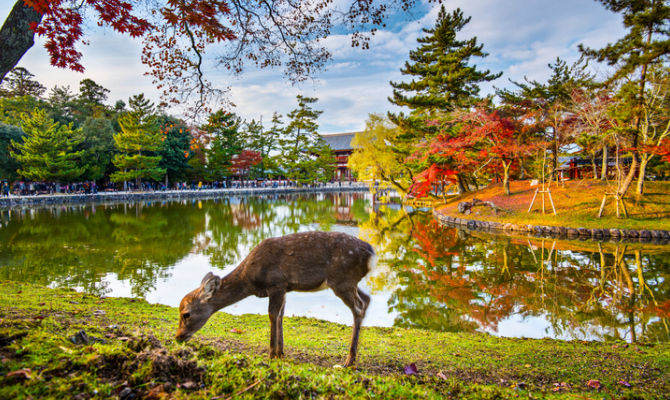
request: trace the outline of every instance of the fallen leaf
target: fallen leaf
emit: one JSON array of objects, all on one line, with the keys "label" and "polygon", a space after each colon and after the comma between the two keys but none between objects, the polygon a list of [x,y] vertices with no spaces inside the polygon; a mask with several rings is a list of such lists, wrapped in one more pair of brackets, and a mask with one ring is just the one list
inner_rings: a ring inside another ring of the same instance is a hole
[{"label": "fallen leaf", "polygon": [[12,371],[6,374],[6,377],[11,378],[9,377],[14,377],[22,379],[32,379],[31,373],[32,373],[31,369],[27,368],[23,368],[25,369],[15,370],[17,371]]},{"label": "fallen leaf", "polygon": [[600,390],[602,386],[601,383],[597,380],[590,380],[587,382],[587,386],[593,389]]},{"label": "fallen leaf", "polygon": [[633,386],[628,382],[623,380],[622,380],[621,380],[617,382],[619,385],[629,388]]},{"label": "fallen leaf", "polygon": [[438,377],[444,380],[447,380],[447,377],[442,373],[444,372],[440,371],[437,373],[437,377]]},{"label": "fallen leaf", "polygon": [[67,348],[63,346],[61,346],[59,345],[58,347],[65,352],[69,354],[72,354],[73,351],[72,350]]},{"label": "fallen leaf", "polygon": [[531,368],[531,364],[525,364],[524,367],[529,368]]},{"label": "fallen leaf", "polygon": [[197,388],[198,386],[195,382],[191,381],[186,381],[186,382],[178,384],[177,387],[180,388],[188,390],[192,390]]},{"label": "fallen leaf", "polygon": [[411,364],[405,367],[404,368],[404,373],[407,375],[413,375],[418,373],[418,369],[415,364],[416,363],[411,363]]},{"label": "fallen leaf", "polygon": [[244,331],[240,329],[236,328],[234,328],[230,330],[231,333],[242,334],[244,333]]}]

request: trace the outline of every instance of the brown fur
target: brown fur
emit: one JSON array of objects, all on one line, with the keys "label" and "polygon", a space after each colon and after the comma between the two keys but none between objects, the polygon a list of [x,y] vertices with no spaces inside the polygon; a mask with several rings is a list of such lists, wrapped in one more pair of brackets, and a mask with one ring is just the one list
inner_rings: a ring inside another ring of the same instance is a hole
[{"label": "brown fur", "polygon": [[214,312],[251,295],[259,297],[269,297],[269,313],[271,324],[270,357],[283,357],[283,336],[282,323],[286,291],[312,291],[328,287],[351,309],[354,317],[353,332],[350,351],[344,366],[351,366],[355,361],[361,323],[370,300],[369,296],[357,287],[358,282],[369,272],[371,261],[375,255],[373,248],[367,243],[347,234],[335,232],[304,232],[264,240],[245,258],[235,270],[222,279],[209,272],[203,279],[201,286],[185,296],[180,305],[180,321],[177,340],[186,340],[202,327]]}]

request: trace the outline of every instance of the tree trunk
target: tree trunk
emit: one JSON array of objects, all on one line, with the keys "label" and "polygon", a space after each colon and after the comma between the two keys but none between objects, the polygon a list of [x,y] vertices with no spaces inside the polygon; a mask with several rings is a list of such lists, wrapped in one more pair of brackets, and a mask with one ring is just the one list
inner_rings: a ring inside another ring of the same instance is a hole
[{"label": "tree trunk", "polygon": [[30,28],[31,23],[39,23],[43,16],[29,6],[25,5],[23,0],[17,0],[15,4],[0,30],[0,83],[9,71],[14,68],[22,57],[34,44],[34,33]]},{"label": "tree trunk", "polygon": [[597,166],[595,160],[595,154],[593,154],[591,158],[592,169],[593,173],[593,179],[597,179]]},{"label": "tree trunk", "polygon": [[607,145],[604,145],[602,151],[602,159],[601,176],[601,180],[605,180],[607,179],[608,167],[608,160],[607,162],[608,156],[608,150]]},{"label": "tree trunk", "polygon": [[511,166],[511,162],[508,166],[503,163],[503,173],[504,171],[503,178],[503,187],[506,195],[508,196],[512,193],[510,191],[509,176],[509,171]]},{"label": "tree trunk", "polygon": [[639,167],[638,178],[636,192],[637,196],[644,196],[644,183],[646,172],[646,167],[651,157],[647,155],[643,155],[641,159]]},{"label": "tree trunk", "polygon": [[464,193],[468,192],[468,191],[464,182],[464,180],[461,174],[457,174],[457,182],[459,191],[461,194]]},{"label": "tree trunk", "polygon": [[631,163],[629,171],[626,176],[621,183],[617,190],[618,195],[622,198],[624,197],[636,175],[639,163],[639,154],[634,150],[633,155],[632,163]]}]

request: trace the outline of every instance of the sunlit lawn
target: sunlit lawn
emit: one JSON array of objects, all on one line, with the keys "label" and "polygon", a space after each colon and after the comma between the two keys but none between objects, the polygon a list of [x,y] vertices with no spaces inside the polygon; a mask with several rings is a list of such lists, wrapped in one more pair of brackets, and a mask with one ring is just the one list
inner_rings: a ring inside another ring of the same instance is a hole
[{"label": "sunlit lawn", "polygon": [[[482,190],[464,195],[439,208],[440,211],[453,216],[491,221],[501,221],[519,224],[578,227],[591,228],[652,229],[661,229],[670,230],[670,182],[647,182],[645,194],[641,199],[636,199],[632,186],[625,202],[630,218],[617,218],[614,200],[609,196],[601,219],[596,218],[605,193],[614,192],[613,184],[594,180],[575,180],[556,185],[554,182],[549,188],[558,216],[553,216],[548,196],[545,197],[545,215],[542,214],[542,197],[538,194],[531,213],[527,212],[534,194],[538,186],[530,186],[530,181],[511,181],[511,196],[505,195],[501,183],[492,185]],[[459,201],[469,201],[474,198],[491,201],[504,210],[496,216],[489,209],[482,207],[475,208],[469,217],[458,213],[457,206]]]}]

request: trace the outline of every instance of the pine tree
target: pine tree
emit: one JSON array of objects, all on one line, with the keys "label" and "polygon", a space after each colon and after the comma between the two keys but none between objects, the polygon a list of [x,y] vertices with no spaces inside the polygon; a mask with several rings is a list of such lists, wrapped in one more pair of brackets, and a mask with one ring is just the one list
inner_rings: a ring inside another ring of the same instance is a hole
[{"label": "pine tree", "polygon": [[[319,126],[316,121],[323,111],[314,110],[311,105],[317,102],[318,98],[305,97],[299,94],[297,97],[298,107],[286,115],[291,120],[284,131],[284,135],[279,141],[281,152],[278,158],[280,167],[284,170],[286,177],[302,184],[307,184],[319,179],[325,179],[321,174],[325,174],[326,179],[332,178],[332,170],[328,177],[328,170],[323,167],[329,161],[323,157],[332,156],[332,152],[326,145],[324,148],[324,141],[317,132]],[[334,163],[334,156],[332,162]]]},{"label": "pine tree", "polygon": [[428,120],[447,117],[451,112],[463,108],[467,108],[478,102],[479,84],[497,79],[501,74],[492,73],[488,70],[481,71],[472,62],[472,58],[483,58],[488,55],[483,49],[483,45],[477,43],[476,37],[465,40],[457,40],[457,35],[471,19],[465,18],[459,8],[449,14],[442,5],[435,26],[430,29],[422,29],[426,36],[416,39],[420,47],[410,52],[409,59],[401,70],[402,74],[413,78],[408,82],[389,82],[393,88],[393,96],[388,99],[393,104],[411,109],[409,115],[388,113],[389,120],[398,127],[399,134],[395,136],[390,149],[399,158],[404,159],[402,177],[395,177],[401,180],[413,177],[416,172],[423,170],[427,166],[408,157],[416,150],[416,145],[434,135],[439,130],[436,125],[427,123]]},{"label": "pine tree", "polygon": [[221,110],[209,115],[207,124],[201,128],[209,134],[211,140],[209,149],[206,150],[209,178],[215,180],[222,180],[231,176],[231,168],[233,156],[240,153],[243,148],[241,135],[239,131],[241,120],[233,113]]},{"label": "pine tree", "polygon": [[22,142],[12,141],[12,148],[11,155],[20,165],[18,173],[25,178],[36,181],[69,182],[76,179],[82,175],[85,169],[77,165],[82,152],[74,150],[80,141],[74,137],[79,131],[72,129],[72,124],[62,125],[47,117],[47,111],[37,108],[32,114],[23,114],[21,127],[25,134]]},{"label": "pine tree", "polygon": [[439,12],[435,28],[422,30],[427,36],[417,39],[420,46],[409,54],[410,59],[401,70],[401,74],[416,77],[409,82],[390,83],[393,88],[393,97],[389,98],[390,102],[396,105],[410,108],[413,114],[429,115],[436,111],[448,111],[472,105],[479,94],[479,84],[497,79],[501,74],[493,74],[489,70],[481,71],[474,65],[470,65],[470,59],[474,57],[485,57],[489,55],[483,51],[483,44],[477,44],[477,37],[466,40],[457,40],[456,35],[470,21],[470,17],[464,18],[462,11],[458,8],[448,15],[443,5]]},{"label": "pine tree", "polygon": [[113,164],[119,170],[110,175],[110,179],[115,182],[135,180],[137,188],[141,188],[141,179],[159,180],[165,173],[165,169],[158,167],[161,157],[153,154],[160,149],[163,137],[159,129],[154,111],[154,105],[142,94],[133,96],[129,100],[130,111],[120,116],[118,122],[122,131],[114,135],[114,140],[117,148],[120,153],[114,156]]},{"label": "pine tree", "polygon": [[660,63],[667,63],[670,52],[670,31],[668,23],[670,19],[670,6],[666,0],[597,0],[610,10],[622,14],[624,26],[628,29],[628,33],[616,42],[599,49],[592,49],[579,45],[580,51],[589,57],[616,67],[615,73],[608,79],[608,83],[623,79],[628,82],[635,81],[637,88],[636,93],[631,97],[629,106],[634,112],[629,122],[630,128],[630,146],[632,150],[632,162],[629,172],[617,190],[619,196],[623,197],[626,193],[636,174],[641,161],[641,157],[638,149],[644,105],[647,99],[645,95],[649,69],[652,65]]},{"label": "pine tree", "polygon": [[3,81],[0,90],[0,96],[13,97],[29,96],[40,97],[45,92],[46,88],[37,81],[33,79],[35,76],[26,69],[22,67],[13,68],[8,75]]}]

